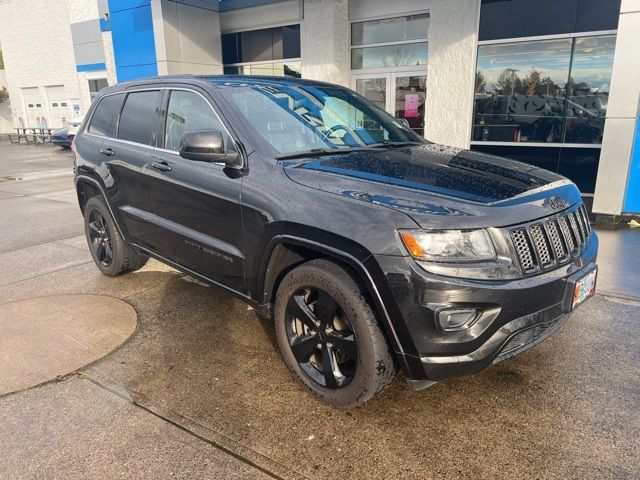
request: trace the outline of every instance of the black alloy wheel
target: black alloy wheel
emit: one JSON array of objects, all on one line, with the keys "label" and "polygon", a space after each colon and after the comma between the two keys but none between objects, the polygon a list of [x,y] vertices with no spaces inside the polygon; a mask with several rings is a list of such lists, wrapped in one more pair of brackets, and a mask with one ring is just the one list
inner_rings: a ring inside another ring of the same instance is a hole
[{"label": "black alloy wheel", "polygon": [[396,373],[396,367],[388,344],[362,286],[351,273],[341,266],[327,259],[315,259],[303,263],[289,271],[279,284],[274,303],[274,315],[276,338],[285,363],[297,381],[318,399],[337,407],[354,407],[362,404],[383,391],[392,381]]},{"label": "black alloy wheel", "polygon": [[285,315],[287,337],[293,354],[303,371],[314,381],[330,389],[337,389],[346,386],[354,377],[358,363],[358,352],[356,338],[348,318],[330,294],[320,288],[304,287],[299,289],[292,295],[287,303]]},{"label": "black alloy wheel", "polygon": [[93,209],[89,215],[89,234],[92,248],[98,261],[105,267],[109,267],[113,260],[113,247],[111,241],[109,228],[102,214],[97,209]]}]

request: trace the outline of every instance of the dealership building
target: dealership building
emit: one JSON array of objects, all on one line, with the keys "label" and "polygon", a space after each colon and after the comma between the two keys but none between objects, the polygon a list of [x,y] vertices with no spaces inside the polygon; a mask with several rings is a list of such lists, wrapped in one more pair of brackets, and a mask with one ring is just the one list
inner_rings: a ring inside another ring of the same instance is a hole
[{"label": "dealership building", "polygon": [[4,56],[13,127],[56,127],[86,112],[98,91],[106,85],[147,76],[186,73],[200,74],[281,75],[333,82],[354,89],[434,142],[510,157],[563,174],[577,183],[591,212],[615,216],[640,213],[640,137],[638,126],[640,87],[640,0],[75,0],[0,0],[0,43]]}]

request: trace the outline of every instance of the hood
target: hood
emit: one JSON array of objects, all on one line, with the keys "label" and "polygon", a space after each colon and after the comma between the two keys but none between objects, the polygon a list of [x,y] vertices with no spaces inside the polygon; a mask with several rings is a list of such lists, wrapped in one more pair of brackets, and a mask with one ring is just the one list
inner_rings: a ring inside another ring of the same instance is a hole
[{"label": "hood", "polygon": [[435,144],[351,152],[281,162],[290,180],[309,187],[362,201],[386,206],[406,213],[423,228],[469,228],[511,225],[547,216],[581,201],[579,192],[573,183],[559,175],[530,165],[499,157]]}]

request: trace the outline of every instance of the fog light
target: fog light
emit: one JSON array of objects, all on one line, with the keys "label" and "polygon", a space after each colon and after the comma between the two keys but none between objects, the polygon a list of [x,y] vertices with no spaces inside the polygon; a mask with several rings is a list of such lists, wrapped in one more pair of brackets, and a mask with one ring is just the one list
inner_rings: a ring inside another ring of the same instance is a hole
[{"label": "fog light", "polygon": [[473,309],[472,310],[466,309],[450,309],[441,311],[438,314],[438,322],[441,329],[446,332],[460,331],[468,328],[473,324],[477,317],[477,310]]}]

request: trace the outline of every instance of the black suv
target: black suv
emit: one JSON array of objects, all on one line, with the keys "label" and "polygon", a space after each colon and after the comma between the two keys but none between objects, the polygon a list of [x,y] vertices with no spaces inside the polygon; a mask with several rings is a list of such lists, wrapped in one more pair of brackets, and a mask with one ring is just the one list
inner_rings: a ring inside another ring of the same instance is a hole
[{"label": "black suv", "polygon": [[557,174],[510,160],[431,143],[353,91],[331,84],[283,78],[178,76],[148,79],[109,87],[101,92],[75,138],[75,182],[93,259],[104,274],[117,275],[141,268],[151,256],[203,281],[223,287],[273,320],[282,356],[295,377],[316,396],[336,406],[355,406],[384,391],[400,368],[411,388],[418,389],[447,378],[475,372],[520,352],[545,339],[564,323],[573,309],[594,294],[598,243],[575,185]]}]

